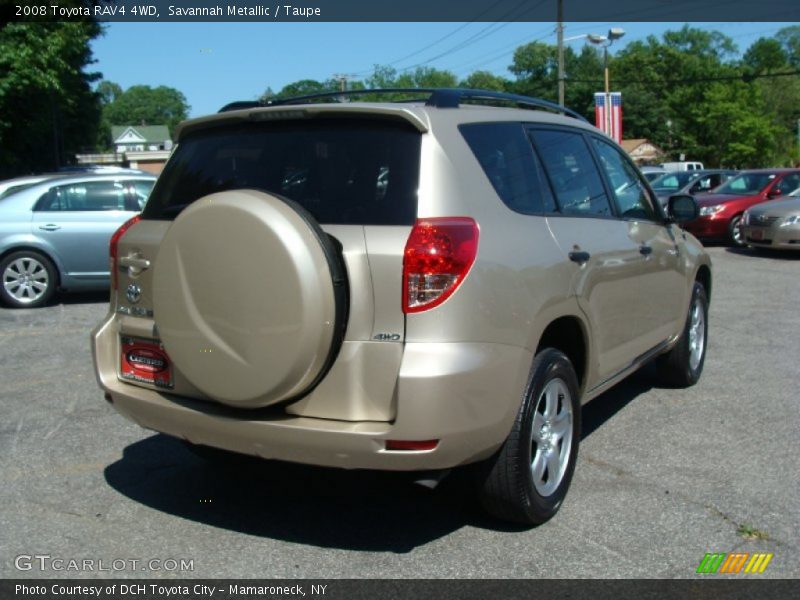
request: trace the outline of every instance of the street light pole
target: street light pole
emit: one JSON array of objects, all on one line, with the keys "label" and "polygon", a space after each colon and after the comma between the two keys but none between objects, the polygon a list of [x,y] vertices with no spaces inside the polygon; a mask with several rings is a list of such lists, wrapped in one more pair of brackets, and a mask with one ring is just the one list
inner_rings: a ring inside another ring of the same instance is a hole
[{"label": "street light pole", "polygon": [[605,113],[605,130],[610,136],[611,130],[611,108],[610,87],[610,83],[608,63],[608,48],[610,42],[603,46],[604,62],[604,88],[606,108]]},{"label": "street light pole", "polygon": [[619,39],[624,36],[625,32],[622,28],[611,28],[607,35],[593,34],[586,35],[588,41],[603,48],[604,87],[604,101],[605,105],[604,116],[604,128],[606,134],[611,135],[611,126],[612,122],[611,111],[610,82],[608,59],[608,48],[614,41]]}]

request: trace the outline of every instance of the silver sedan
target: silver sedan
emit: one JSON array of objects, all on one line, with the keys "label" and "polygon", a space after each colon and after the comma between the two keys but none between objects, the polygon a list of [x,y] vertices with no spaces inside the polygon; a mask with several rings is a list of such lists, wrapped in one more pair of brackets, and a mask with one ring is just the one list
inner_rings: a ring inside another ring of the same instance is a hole
[{"label": "silver sedan", "polygon": [[775,200],[755,205],[743,213],[740,225],[743,239],[747,244],[757,248],[766,248],[800,250],[800,188],[782,199]]},{"label": "silver sedan", "polygon": [[140,212],[156,180],[154,176],[145,174],[81,175],[45,179],[0,199],[0,300],[10,307],[36,307],[45,304],[58,289],[72,291],[105,289],[109,284],[109,241],[115,230],[123,223]]}]

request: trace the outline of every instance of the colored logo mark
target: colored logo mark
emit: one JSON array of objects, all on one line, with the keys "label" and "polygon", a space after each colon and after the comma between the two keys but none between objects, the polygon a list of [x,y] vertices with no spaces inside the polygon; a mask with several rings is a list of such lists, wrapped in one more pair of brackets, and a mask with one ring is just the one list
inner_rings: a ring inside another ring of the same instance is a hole
[{"label": "colored logo mark", "polygon": [[773,557],[773,553],[735,553],[706,553],[696,571],[699,574],[737,574],[741,573],[750,574],[763,573]]}]

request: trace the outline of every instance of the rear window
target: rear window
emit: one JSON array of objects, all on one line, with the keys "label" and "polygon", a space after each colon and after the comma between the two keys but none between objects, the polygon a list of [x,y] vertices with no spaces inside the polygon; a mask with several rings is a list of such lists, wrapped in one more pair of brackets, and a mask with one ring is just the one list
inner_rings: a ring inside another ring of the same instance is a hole
[{"label": "rear window", "polygon": [[251,123],[202,131],[189,136],[181,142],[158,180],[143,213],[144,219],[173,219],[184,208],[199,198],[212,193],[237,189],[257,189],[287,197],[299,203],[322,224],[397,225],[413,224],[416,216],[421,136],[419,132],[403,124],[372,120],[337,119]]}]

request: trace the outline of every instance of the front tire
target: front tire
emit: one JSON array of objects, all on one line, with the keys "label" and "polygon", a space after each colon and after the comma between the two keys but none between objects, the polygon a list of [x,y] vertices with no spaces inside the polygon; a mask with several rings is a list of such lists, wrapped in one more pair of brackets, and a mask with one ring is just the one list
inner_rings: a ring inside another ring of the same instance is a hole
[{"label": "front tire", "polygon": [[728,229],[728,236],[730,244],[735,247],[743,247],[746,245],[743,234],[740,227],[741,215],[736,215],[730,221]]},{"label": "front tire", "polygon": [[0,299],[8,305],[14,308],[34,308],[42,306],[50,300],[56,291],[57,283],[57,276],[55,268],[51,260],[41,253],[29,249],[13,252],[0,261],[0,276],[2,280],[0,287]]},{"label": "front tire", "polygon": [[683,332],[675,346],[667,353],[658,358],[657,364],[661,380],[666,384],[672,387],[689,387],[697,383],[702,373],[706,353],[708,326],[708,298],[704,287],[700,282],[695,282],[693,287],[692,298]]},{"label": "front tire", "polygon": [[497,518],[529,526],[541,524],[553,517],[559,509],[569,488],[577,457],[580,433],[580,419],[581,415],[577,377],[569,358],[559,350],[548,348],[538,353],[534,360],[526,393],[511,432],[499,452],[482,464],[478,469],[481,501],[487,511]]}]

